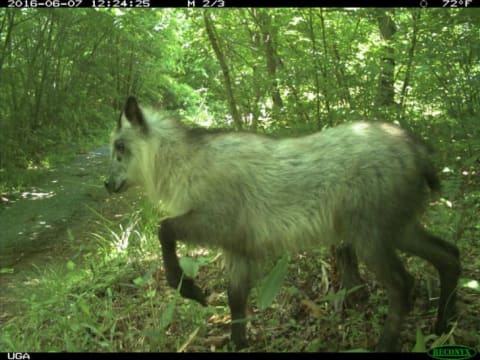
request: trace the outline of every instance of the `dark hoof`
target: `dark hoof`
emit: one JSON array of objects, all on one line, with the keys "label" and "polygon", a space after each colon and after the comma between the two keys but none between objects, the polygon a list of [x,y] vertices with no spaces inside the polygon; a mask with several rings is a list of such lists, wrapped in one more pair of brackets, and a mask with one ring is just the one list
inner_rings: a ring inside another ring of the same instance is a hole
[{"label": "dark hoof", "polygon": [[380,342],[379,342],[376,347],[375,352],[400,352],[400,346],[397,344],[388,344]]},{"label": "dark hoof", "polygon": [[248,347],[248,342],[244,339],[236,341],[235,342],[232,338],[232,342],[229,343],[228,346],[229,351],[239,351],[247,347]]},{"label": "dark hoof", "polygon": [[397,337],[389,336],[381,336],[375,350],[377,352],[400,352],[401,348]]},{"label": "dark hoof", "polygon": [[192,279],[184,278],[182,282],[182,287],[181,285],[180,293],[183,297],[191,299],[196,301],[202,305],[207,306],[206,296],[203,292],[199,287],[195,285]]}]

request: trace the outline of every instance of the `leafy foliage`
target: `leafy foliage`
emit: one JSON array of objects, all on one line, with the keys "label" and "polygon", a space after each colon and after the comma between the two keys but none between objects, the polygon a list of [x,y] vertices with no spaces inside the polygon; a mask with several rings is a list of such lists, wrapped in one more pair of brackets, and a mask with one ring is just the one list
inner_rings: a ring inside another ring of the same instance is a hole
[{"label": "leafy foliage", "polygon": [[[471,140],[479,134],[475,124],[480,105],[479,12],[459,10],[447,13],[433,9],[427,12],[418,10],[322,9],[236,9],[208,12],[219,53],[224,59],[223,71],[216,59],[201,11],[162,9],[148,11],[79,9],[74,12],[63,9],[1,9],[0,64],[1,138],[0,167],[5,174],[10,169],[39,165],[59,148],[64,148],[79,139],[83,142],[94,130],[110,128],[110,119],[115,118],[128,94],[137,94],[147,104],[160,105],[167,109],[181,109],[191,115],[201,110],[209,113],[211,122],[229,125],[233,110],[237,111],[244,126],[267,131],[283,129],[302,133],[352,119],[383,117],[406,120],[410,126],[446,128],[457,125],[456,135]],[[390,51],[394,61],[393,86],[396,108],[382,110],[375,97],[380,90],[378,81],[384,59]],[[378,20],[386,17],[397,30],[390,39],[381,38]],[[227,94],[222,72],[228,71],[231,84],[231,98]]]}]

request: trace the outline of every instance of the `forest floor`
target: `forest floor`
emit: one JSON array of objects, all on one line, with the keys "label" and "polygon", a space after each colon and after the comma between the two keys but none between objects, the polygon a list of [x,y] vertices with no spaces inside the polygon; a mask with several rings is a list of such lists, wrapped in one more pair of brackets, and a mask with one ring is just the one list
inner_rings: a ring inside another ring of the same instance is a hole
[{"label": "forest floor", "polygon": [[88,153],[78,155],[74,161],[42,172],[34,186],[11,197],[3,197],[0,212],[0,226],[2,233],[0,240],[0,262],[2,291],[0,295],[0,325],[13,314],[19,301],[18,292],[29,293],[28,288],[36,283],[25,278],[26,274],[30,275],[36,269],[46,269],[54,263],[63,262],[75,257],[79,250],[88,245],[92,238],[91,234],[99,225],[100,215],[113,219],[120,210],[123,197],[110,197],[103,185],[102,176],[108,172],[110,147],[104,146]]},{"label": "forest floor", "polygon": [[[3,199],[0,210],[1,246],[0,262],[2,290],[0,294],[0,327],[23,315],[18,312],[33,311],[25,303],[35,301],[35,295],[43,284],[42,275],[54,268],[66,272],[72,269],[68,262],[73,261],[79,266],[83,259],[93,255],[90,265],[104,261],[93,250],[97,243],[94,236],[108,222],[114,223],[123,221],[130,216],[132,205],[139,202],[138,192],[130,191],[121,196],[109,196],[103,186],[102,177],[107,173],[109,164],[108,147],[101,147],[91,152],[79,155],[73,162],[53,168],[39,177],[37,185],[13,198]],[[215,306],[202,310],[186,300],[175,309],[177,316],[171,318],[163,331],[158,330],[159,324],[145,318],[163,318],[169,311],[168,303],[174,290],[167,289],[163,273],[153,274],[155,300],[143,290],[129,285],[117,291],[110,310],[112,319],[103,329],[100,323],[107,324],[105,312],[90,310],[81,301],[94,298],[84,295],[90,291],[99,301],[107,301],[104,289],[116,291],[115,284],[94,283],[77,286],[76,304],[80,304],[80,315],[93,319],[87,326],[79,320],[80,325],[89,329],[76,330],[74,320],[70,319],[69,331],[89,339],[77,346],[59,344],[49,335],[49,340],[41,340],[35,349],[17,349],[31,351],[51,351],[55,349],[83,351],[208,351],[223,349],[229,330],[225,295],[224,270],[220,265],[202,268],[197,279],[200,286],[210,289],[209,302]],[[251,343],[249,351],[335,351],[353,349],[373,349],[379,332],[386,307],[386,300],[382,289],[368,273],[363,275],[369,280],[370,302],[361,309],[355,308],[343,310],[336,300],[327,305],[319,294],[331,293],[329,256],[327,250],[325,259],[300,255],[292,263],[283,287],[274,305],[261,312],[250,307],[250,315],[259,320],[247,326]],[[419,330],[426,335],[430,344],[439,338],[430,335],[435,317],[435,303],[430,301],[425,280],[429,271],[420,270],[413,259],[407,258],[407,265],[423,276],[415,288],[416,302],[415,309],[408,318],[402,335],[405,339],[402,351],[411,351],[418,338]],[[478,292],[462,289],[459,293],[460,320],[452,333],[443,338],[444,342],[480,347],[480,332]],[[478,265],[479,249],[465,243],[459,245],[463,254],[463,278],[479,279]],[[52,299],[42,310],[47,318],[39,320],[40,327],[51,328],[47,314],[61,318],[71,318],[71,308],[60,309]],[[130,281],[159,263],[151,258],[142,261]],[[154,344],[144,330],[151,325],[161,336],[161,344]],[[121,274],[126,265],[110,269],[116,274]],[[110,344],[105,345],[106,332],[111,332]],[[112,276],[95,269],[103,277]],[[8,344],[19,344],[10,337]],[[69,335],[72,344],[76,335]],[[150,308],[144,305],[154,301]]]}]

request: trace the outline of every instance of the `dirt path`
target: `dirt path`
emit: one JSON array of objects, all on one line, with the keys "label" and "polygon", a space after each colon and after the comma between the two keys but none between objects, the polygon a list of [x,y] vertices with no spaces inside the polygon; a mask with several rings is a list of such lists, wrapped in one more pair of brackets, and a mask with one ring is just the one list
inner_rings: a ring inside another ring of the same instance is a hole
[{"label": "dirt path", "polygon": [[73,162],[53,169],[34,187],[30,191],[22,193],[22,197],[9,206],[0,211],[0,228],[2,232],[0,239],[0,267],[3,271],[0,275],[2,291],[0,295],[0,325],[15,310],[15,290],[25,282],[25,274],[34,267],[43,268],[53,261],[67,261],[69,255],[78,250],[78,244],[89,239],[88,234],[94,230],[100,214],[112,213],[116,208],[117,199],[108,197],[100,178],[108,171],[109,155],[109,148],[105,146],[86,154],[79,155]]},{"label": "dirt path", "polygon": [[48,235],[53,232],[58,233],[60,229],[66,228],[83,214],[88,207],[93,205],[106,196],[101,183],[100,176],[106,171],[108,163],[108,147],[102,147],[87,154],[79,155],[73,163],[50,169],[49,174],[38,184],[30,190],[22,193],[22,197],[0,213],[0,227],[2,231],[0,242],[0,267],[4,268],[14,266],[20,262],[25,261],[33,253],[42,252],[60,239]]}]

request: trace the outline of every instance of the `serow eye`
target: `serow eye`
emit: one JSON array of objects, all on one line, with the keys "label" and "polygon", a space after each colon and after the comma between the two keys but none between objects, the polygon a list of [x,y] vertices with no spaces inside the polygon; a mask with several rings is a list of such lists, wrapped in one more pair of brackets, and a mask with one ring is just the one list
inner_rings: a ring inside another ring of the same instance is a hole
[{"label": "serow eye", "polygon": [[118,153],[123,154],[125,151],[125,146],[123,142],[119,142],[115,143],[115,148]]}]

